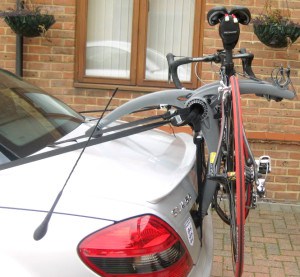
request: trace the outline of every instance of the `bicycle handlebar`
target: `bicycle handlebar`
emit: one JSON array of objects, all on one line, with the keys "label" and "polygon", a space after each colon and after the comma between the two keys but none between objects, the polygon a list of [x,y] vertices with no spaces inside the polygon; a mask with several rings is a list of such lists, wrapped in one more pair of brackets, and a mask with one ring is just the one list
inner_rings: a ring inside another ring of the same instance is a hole
[{"label": "bicycle handlebar", "polygon": [[254,58],[254,54],[250,53],[247,53],[245,48],[241,48],[243,49],[240,49],[240,53],[239,57],[242,61],[243,71],[243,73],[249,76],[250,78],[257,79],[253,71],[252,70],[252,62]]},{"label": "bicycle handlebar", "polygon": [[[225,59],[226,52],[223,50],[214,54],[201,57],[195,57],[197,58],[190,57],[186,57],[175,60],[175,55],[169,52],[166,56],[169,68],[169,74],[168,78],[169,82],[172,75],[172,79],[177,89],[182,89],[183,87],[179,78],[177,70],[179,66],[195,62],[212,62],[219,63],[223,64]],[[251,67],[254,56],[252,53],[247,53],[243,47],[239,53],[232,56],[232,59],[242,59],[243,70],[244,74],[245,74],[251,78],[257,79]]]},{"label": "bicycle handlebar", "polygon": [[180,59],[179,59],[175,61],[174,58],[175,57],[172,53],[168,53],[166,57],[167,59],[168,65],[169,67],[168,80],[170,83],[170,78],[172,75],[172,79],[177,89],[178,87],[179,89],[183,88],[183,87],[180,80],[178,76],[178,71],[177,73],[178,66],[185,64],[191,63],[193,62],[193,58],[187,57]]}]

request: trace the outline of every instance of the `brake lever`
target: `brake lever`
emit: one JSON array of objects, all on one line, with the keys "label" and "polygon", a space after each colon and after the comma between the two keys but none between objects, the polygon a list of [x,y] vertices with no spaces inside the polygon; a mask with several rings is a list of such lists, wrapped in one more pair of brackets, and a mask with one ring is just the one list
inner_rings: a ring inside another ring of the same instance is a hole
[{"label": "brake lever", "polygon": [[289,65],[286,69],[282,65],[278,68],[276,68],[272,70],[271,77],[274,85],[275,85],[282,88],[287,88],[291,82],[290,75],[291,70]]}]

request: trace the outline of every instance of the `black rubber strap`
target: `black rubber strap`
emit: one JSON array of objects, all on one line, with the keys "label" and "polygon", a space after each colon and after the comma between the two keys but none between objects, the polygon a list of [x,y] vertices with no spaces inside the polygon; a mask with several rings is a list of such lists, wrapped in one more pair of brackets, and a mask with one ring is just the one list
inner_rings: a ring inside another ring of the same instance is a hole
[{"label": "black rubber strap", "polygon": [[[103,129],[99,129],[94,132],[93,137],[99,137],[103,135],[105,133],[116,131],[123,129],[130,128],[135,126],[144,124],[148,122],[160,119],[169,119],[171,114],[167,112],[166,114],[153,116],[146,118],[126,123]],[[73,142],[80,139],[88,138],[95,127],[92,127],[87,131],[85,135],[79,136],[69,139],[61,141],[59,141],[53,144],[49,145],[50,147],[54,147],[61,144],[71,142]]]},{"label": "black rubber strap", "polygon": [[[30,156],[22,158],[0,165],[0,171],[3,170],[14,167],[37,161],[44,159],[74,151],[82,148],[86,146],[86,141],[82,141],[84,142],[77,143],[59,148],[49,151]],[[164,125],[170,123],[169,119],[156,122],[147,124],[147,125],[138,126],[130,129],[128,129],[111,134],[103,136],[90,140],[87,146],[88,147],[114,140],[129,136],[156,128]]]}]

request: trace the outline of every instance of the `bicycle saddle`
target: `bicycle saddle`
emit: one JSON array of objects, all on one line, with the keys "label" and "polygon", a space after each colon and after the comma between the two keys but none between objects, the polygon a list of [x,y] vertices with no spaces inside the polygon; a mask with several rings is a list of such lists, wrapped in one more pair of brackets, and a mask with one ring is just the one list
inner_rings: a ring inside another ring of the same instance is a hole
[{"label": "bicycle saddle", "polygon": [[207,18],[208,22],[210,26],[213,26],[219,23],[222,18],[227,14],[228,14],[228,12],[226,8],[222,6],[220,6],[218,7],[212,8],[212,9],[208,11]]},{"label": "bicycle saddle", "polygon": [[229,13],[235,15],[238,20],[240,24],[247,25],[250,23],[251,19],[251,14],[248,8],[240,6],[236,6],[238,7],[234,7]]},{"label": "bicycle saddle", "polygon": [[225,50],[233,50],[237,43],[240,35],[240,30],[239,23],[245,25],[249,24],[251,19],[251,15],[249,9],[245,7],[238,6],[229,11],[223,6],[219,6],[212,9],[208,12],[207,17],[208,23],[212,26],[216,25],[216,24],[220,23],[219,30],[219,34],[222,40],[223,44]]},{"label": "bicycle saddle", "polygon": [[234,15],[238,20],[238,22],[244,25],[248,25],[250,22],[251,18],[251,14],[248,8],[240,6],[234,7],[232,10],[228,11],[224,6],[221,6],[213,8],[209,11],[208,10],[207,19],[210,26],[213,26],[219,23],[225,15]]}]

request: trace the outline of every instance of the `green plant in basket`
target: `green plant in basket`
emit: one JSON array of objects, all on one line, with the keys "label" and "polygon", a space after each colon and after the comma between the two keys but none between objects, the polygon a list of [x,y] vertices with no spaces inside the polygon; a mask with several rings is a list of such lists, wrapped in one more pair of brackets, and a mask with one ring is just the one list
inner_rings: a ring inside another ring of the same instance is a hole
[{"label": "green plant in basket", "polygon": [[[266,0],[264,7],[264,13],[262,13],[252,20],[254,32],[260,41],[266,45],[270,47],[277,48],[283,48],[288,46],[296,41],[300,35],[300,24],[293,22],[290,18],[290,13],[288,7],[287,8],[286,15],[283,15],[284,11],[277,9],[272,9],[271,0]],[[287,0],[286,3],[287,6]]]},{"label": "green plant in basket", "polygon": [[26,5],[23,1],[23,8],[17,9],[10,9],[7,11],[0,11],[0,17],[4,18],[4,20],[10,27],[15,33],[27,37],[31,37],[44,36],[49,28],[55,23],[55,19],[53,15],[50,15],[46,13],[42,13],[40,7],[35,7],[30,3]]}]

